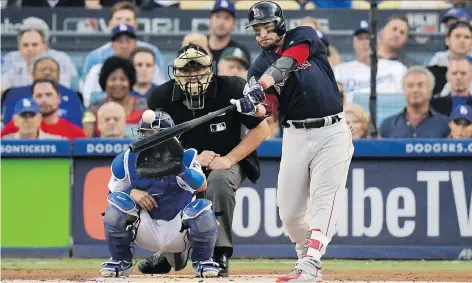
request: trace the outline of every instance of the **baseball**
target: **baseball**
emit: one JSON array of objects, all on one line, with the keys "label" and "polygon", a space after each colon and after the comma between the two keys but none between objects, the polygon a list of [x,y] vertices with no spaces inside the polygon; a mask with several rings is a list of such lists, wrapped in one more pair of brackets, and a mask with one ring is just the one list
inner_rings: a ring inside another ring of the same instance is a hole
[{"label": "baseball", "polygon": [[155,112],[151,110],[146,110],[142,115],[142,120],[146,123],[150,124],[155,121],[156,116]]}]

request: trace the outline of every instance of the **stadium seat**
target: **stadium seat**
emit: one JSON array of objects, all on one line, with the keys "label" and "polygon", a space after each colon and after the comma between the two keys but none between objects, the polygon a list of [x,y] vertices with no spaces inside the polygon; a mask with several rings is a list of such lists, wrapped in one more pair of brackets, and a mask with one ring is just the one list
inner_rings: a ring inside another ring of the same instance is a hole
[{"label": "stadium seat", "polygon": [[107,96],[108,95],[104,92],[93,92],[91,93],[90,104],[91,104],[97,101],[99,101],[105,99]]},{"label": "stadium seat", "polygon": [[68,51],[67,53],[70,57],[72,61],[76,67],[78,72],[79,77],[81,77],[83,76],[82,71],[83,73],[83,66],[85,59],[86,55],[87,57],[88,52],[80,51],[76,52],[72,51]]},{"label": "stadium seat", "polygon": [[[290,0],[283,0],[279,1],[276,1],[280,6],[283,10],[300,10],[300,6],[296,1]],[[254,4],[260,1],[258,0],[240,0],[236,1],[235,6],[237,10],[246,10],[246,11]]]},{"label": "stadium seat", "polygon": [[179,5],[180,5],[180,9],[185,10],[212,10],[214,6],[215,2],[215,0],[202,0],[198,1],[192,0],[180,0]]},{"label": "stadium seat", "polygon": [[[391,10],[394,9],[445,9],[449,8],[449,4],[444,0],[420,0],[416,1],[406,0],[386,0],[378,4],[378,8],[381,9]],[[370,9],[370,1],[362,0],[352,1],[352,9],[360,9],[364,10],[366,9]]]},{"label": "stadium seat", "polygon": [[[385,94],[379,93],[377,96],[377,126],[380,126],[381,122],[386,118],[393,115],[398,113],[403,110],[406,105],[406,102],[403,94]],[[354,94],[353,103],[358,104],[368,111],[369,107],[369,94]]]}]

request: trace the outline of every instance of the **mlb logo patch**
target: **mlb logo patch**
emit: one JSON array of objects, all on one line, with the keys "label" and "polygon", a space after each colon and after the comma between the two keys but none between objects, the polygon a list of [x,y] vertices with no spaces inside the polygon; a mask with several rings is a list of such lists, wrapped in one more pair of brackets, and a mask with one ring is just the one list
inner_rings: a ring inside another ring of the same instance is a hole
[{"label": "mlb logo patch", "polygon": [[226,126],[225,122],[220,122],[222,123],[211,124],[210,127],[211,132],[218,132],[226,130]]}]

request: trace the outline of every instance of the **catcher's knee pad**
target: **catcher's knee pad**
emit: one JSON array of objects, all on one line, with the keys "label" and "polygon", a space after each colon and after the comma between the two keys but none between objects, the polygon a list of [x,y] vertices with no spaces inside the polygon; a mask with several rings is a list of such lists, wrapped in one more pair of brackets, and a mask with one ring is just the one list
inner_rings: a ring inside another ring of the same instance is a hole
[{"label": "catcher's knee pad", "polygon": [[132,260],[133,255],[130,249],[130,246],[134,239],[136,233],[137,225],[139,218],[137,213],[136,204],[131,198],[130,196],[122,192],[116,192],[110,194],[108,197],[109,204],[104,215],[104,223],[106,240],[112,257],[116,260],[124,260],[128,261]]},{"label": "catcher's knee pad", "polygon": [[213,254],[213,250],[216,242],[218,228],[219,224],[216,219],[214,212],[211,208],[212,204],[208,199],[197,199],[186,206],[182,212],[182,219],[183,225],[189,229],[189,238],[192,248],[191,258],[193,262],[210,260]]},{"label": "catcher's knee pad", "polygon": [[115,233],[121,233],[127,230],[130,230],[130,226],[132,226],[138,219],[138,211],[137,206],[134,200],[127,194],[123,192],[114,192],[109,194],[107,200],[109,204],[107,208],[105,213],[104,218],[105,229],[110,232]]}]

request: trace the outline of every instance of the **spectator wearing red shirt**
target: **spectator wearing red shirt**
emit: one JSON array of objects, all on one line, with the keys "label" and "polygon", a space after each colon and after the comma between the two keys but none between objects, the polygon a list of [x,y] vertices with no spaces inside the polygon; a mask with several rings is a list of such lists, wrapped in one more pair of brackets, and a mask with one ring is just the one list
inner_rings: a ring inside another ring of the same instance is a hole
[{"label": "spectator wearing red shirt", "polygon": [[125,109],[127,126],[130,132],[131,126],[138,124],[143,112],[147,109],[147,100],[143,97],[135,97],[131,95],[132,88],[136,83],[136,71],[132,63],[129,59],[121,58],[117,56],[112,56],[105,61],[101,69],[99,77],[99,83],[102,89],[107,94],[106,98],[95,102],[91,103],[84,114],[82,122],[84,131],[87,137],[100,137],[100,133],[97,126],[97,112],[102,105],[108,102],[115,102],[119,104]]},{"label": "spectator wearing red shirt", "polygon": [[[40,128],[43,132],[67,138],[71,140],[77,138],[81,138],[86,137],[82,129],[81,129],[75,125],[59,116],[59,106],[61,102],[61,97],[58,91],[57,85],[54,80],[53,80],[47,78],[34,81],[31,88],[32,96],[33,100],[39,105],[42,118],[41,126]],[[17,132],[18,129],[11,120],[3,129],[1,133],[2,137],[9,134]]]}]

